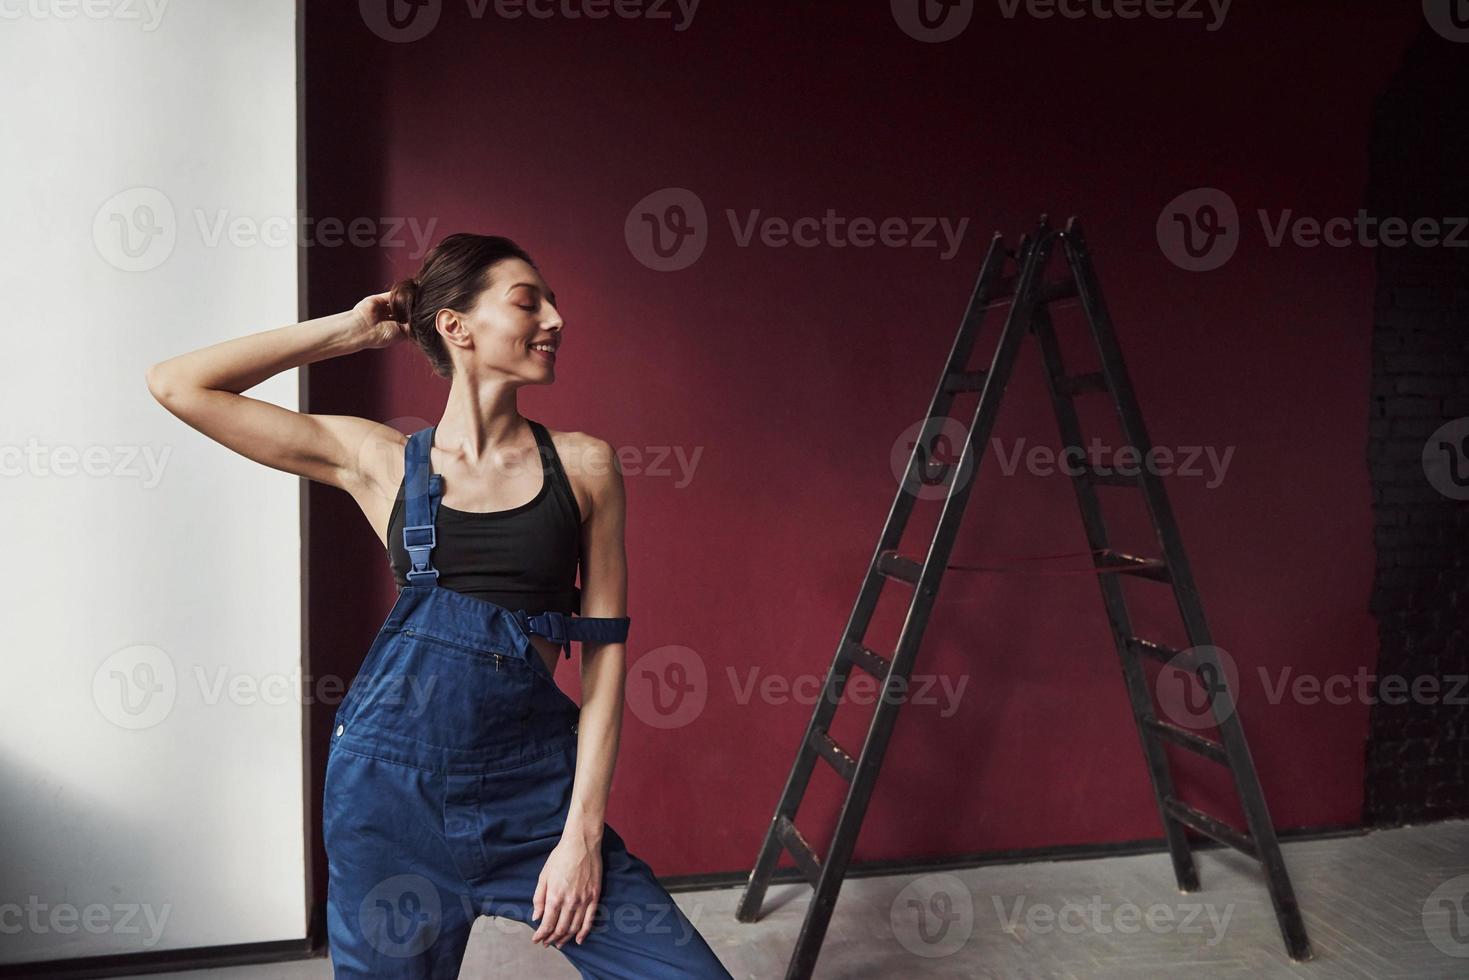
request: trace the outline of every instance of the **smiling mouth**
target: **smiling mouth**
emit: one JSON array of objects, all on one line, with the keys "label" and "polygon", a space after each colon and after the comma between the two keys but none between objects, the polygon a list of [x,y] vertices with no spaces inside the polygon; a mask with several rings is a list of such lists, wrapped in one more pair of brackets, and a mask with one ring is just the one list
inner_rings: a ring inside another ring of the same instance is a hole
[{"label": "smiling mouth", "polygon": [[530,346],[530,350],[536,355],[538,355],[548,360],[554,361],[556,357],[556,346],[548,344],[535,344]]}]

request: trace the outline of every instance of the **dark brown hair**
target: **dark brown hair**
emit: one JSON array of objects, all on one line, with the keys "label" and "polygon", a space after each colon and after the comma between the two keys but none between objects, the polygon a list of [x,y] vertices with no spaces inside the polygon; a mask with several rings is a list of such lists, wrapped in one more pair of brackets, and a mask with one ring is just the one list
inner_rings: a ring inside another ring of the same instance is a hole
[{"label": "dark brown hair", "polygon": [[535,262],[516,243],[505,237],[456,232],[446,237],[427,254],[416,276],[397,281],[390,290],[389,303],[393,319],[409,325],[412,338],[427,356],[436,374],[447,379],[453,375],[453,366],[443,339],[435,327],[437,311],[446,308],[465,313],[472,307],[481,291],[491,284],[490,268],[504,259],[518,258],[535,268]]}]

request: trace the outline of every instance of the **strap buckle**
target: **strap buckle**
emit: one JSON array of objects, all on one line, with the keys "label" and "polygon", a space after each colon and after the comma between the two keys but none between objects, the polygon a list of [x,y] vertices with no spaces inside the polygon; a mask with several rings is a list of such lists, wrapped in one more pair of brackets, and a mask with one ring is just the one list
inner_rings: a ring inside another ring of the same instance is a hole
[{"label": "strap buckle", "polygon": [[530,625],[533,631],[546,637],[554,644],[559,647],[565,646],[568,641],[566,618],[564,614],[553,610],[539,615],[528,617]]},{"label": "strap buckle", "polygon": [[[436,546],[436,528],[434,524],[406,526],[403,529],[403,537],[405,548],[410,551],[426,548],[430,550]],[[427,532],[426,538],[419,536],[419,540],[414,540],[415,536],[414,532]]]},{"label": "strap buckle", "polygon": [[403,530],[403,540],[410,559],[410,569],[405,575],[410,585],[418,585],[422,579],[431,583],[436,582],[439,574],[437,569],[430,567],[430,553],[436,545],[436,527],[432,524],[405,526]]},{"label": "strap buckle", "polygon": [[543,636],[559,647],[566,646],[569,639],[565,615],[557,611],[549,611],[541,614],[529,615],[523,608],[515,611],[512,615],[522,631],[528,634],[533,633]]}]

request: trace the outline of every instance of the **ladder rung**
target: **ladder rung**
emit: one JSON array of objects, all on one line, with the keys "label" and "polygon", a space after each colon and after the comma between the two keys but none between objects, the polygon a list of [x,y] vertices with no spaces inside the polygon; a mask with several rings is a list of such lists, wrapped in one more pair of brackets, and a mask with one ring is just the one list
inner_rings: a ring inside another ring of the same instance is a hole
[{"label": "ladder rung", "polygon": [[1063,377],[1057,380],[1057,391],[1063,395],[1069,397],[1088,392],[1103,392],[1109,390],[1104,374],[1100,372],[1092,372],[1085,374]]},{"label": "ladder rung", "polygon": [[818,731],[813,733],[808,743],[822,758],[826,759],[841,777],[851,783],[856,770],[857,761],[825,732]]},{"label": "ladder rung", "polygon": [[[1039,302],[1045,304],[1077,296],[1078,290],[1074,278],[1068,278],[1041,283],[1037,289]],[[988,295],[989,305],[996,305],[1013,300],[1018,277],[1007,275],[997,281],[995,289]]]},{"label": "ladder rung", "polygon": [[850,662],[860,667],[879,681],[885,681],[891,665],[888,659],[858,643],[849,640],[842,646],[842,655]]},{"label": "ladder rung", "polygon": [[1173,648],[1134,636],[1129,636],[1124,639],[1125,648],[1131,653],[1146,656],[1159,662],[1190,671],[1196,669],[1198,663],[1193,656]]},{"label": "ladder rung", "polygon": [[783,815],[777,818],[777,834],[782,844],[795,860],[802,874],[814,888],[819,881],[821,870],[820,860],[790,819]]},{"label": "ladder rung", "polygon": [[1199,735],[1184,728],[1156,718],[1148,718],[1145,723],[1149,729],[1178,745],[1221,764],[1228,764],[1227,756],[1221,743]]},{"label": "ladder rung", "polygon": [[972,371],[951,371],[946,374],[944,388],[947,393],[954,393],[977,392],[982,390],[986,374],[985,370],[976,370]]},{"label": "ladder rung", "polygon": [[1251,857],[1260,860],[1254,841],[1247,835],[1175,798],[1170,797],[1165,799],[1165,808],[1175,820],[1221,843],[1234,848]]},{"label": "ladder rung", "polygon": [[1049,303],[1064,299],[1072,298],[1078,296],[1078,289],[1075,281],[1071,276],[1064,279],[1043,283],[1040,288],[1040,302]]},{"label": "ladder rung", "polygon": [[1115,472],[1103,473],[1097,471],[1095,467],[1088,465],[1080,468],[1080,475],[1093,484],[1102,485],[1132,487],[1138,486],[1138,476]]},{"label": "ladder rung", "polygon": [[904,557],[893,551],[887,551],[880,554],[877,564],[877,571],[882,575],[916,585],[920,578],[923,567],[920,563]]},{"label": "ladder rung", "polygon": [[1147,559],[1125,554],[1109,549],[1104,549],[1094,562],[1097,569],[1111,569],[1123,573],[1136,575],[1140,577],[1166,583],[1171,582],[1171,576],[1166,566],[1161,559]]}]

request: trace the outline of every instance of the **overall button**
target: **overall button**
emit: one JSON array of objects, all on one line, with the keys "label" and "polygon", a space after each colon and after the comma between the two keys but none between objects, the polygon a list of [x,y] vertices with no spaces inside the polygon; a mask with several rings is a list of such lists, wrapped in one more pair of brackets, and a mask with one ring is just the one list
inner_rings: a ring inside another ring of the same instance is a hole
[{"label": "overall button", "polygon": [[340,724],[336,727],[335,734],[340,737],[344,731],[344,726]]}]

